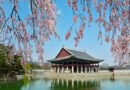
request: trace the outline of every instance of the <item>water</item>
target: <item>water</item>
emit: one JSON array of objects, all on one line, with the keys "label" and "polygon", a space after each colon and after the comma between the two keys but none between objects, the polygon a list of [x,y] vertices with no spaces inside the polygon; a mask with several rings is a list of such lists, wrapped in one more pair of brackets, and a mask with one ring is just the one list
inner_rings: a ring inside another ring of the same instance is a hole
[{"label": "water", "polygon": [[25,79],[21,80],[17,81],[19,80],[7,81],[0,81],[0,90],[130,90],[130,77],[117,77],[119,78],[115,77],[109,78],[104,77],[100,78],[99,77],[97,78],[85,78],[81,80],[77,79],[79,80],[73,79],[69,80],[65,79],[49,79],[45,78],[39,79],[33,79],[29,80]]}]

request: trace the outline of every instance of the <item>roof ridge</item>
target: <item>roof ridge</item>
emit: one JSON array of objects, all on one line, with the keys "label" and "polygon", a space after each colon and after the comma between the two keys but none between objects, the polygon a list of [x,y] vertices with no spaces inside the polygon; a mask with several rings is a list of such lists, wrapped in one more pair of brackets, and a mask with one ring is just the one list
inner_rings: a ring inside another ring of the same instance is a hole
[{"label": "roof ridge", "polygon": [[63,47],[63,49],[64,49],[72,55],[75,55],[73,53],[66,48]]},{"label": "roof ridge", "polygon": [[68,57],[71,57],[73,55],[69,55],[67,56],[56,58],[54,59],[60,59]]},{"label": "roof ridge", "polygon": [[[81,51],[81,50],[74,49],[67,47],[63,47],[63,48],[73,55],[75,55],[70,51],[68,50],[72,50],[85,53],[85,54],[94,59],[100,60],[102,60],[97,57],[94,57],[85,51]],[[77,57],[77,56],[76,55],[76,57]]]},{"label": "roof ridge", "polygon": [[74,49],[67,47],[62,47],[65,49],[77,51],[84,52],[86,53],[86,51],[82,50],[77,49],[79,50],[75,49]]}]

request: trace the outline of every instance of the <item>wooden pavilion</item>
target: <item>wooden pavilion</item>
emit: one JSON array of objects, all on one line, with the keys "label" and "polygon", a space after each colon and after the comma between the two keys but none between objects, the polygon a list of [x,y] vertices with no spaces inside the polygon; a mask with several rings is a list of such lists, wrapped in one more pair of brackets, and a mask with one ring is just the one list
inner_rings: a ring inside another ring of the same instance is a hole
[{"label": "wooden pavilion", "polygon": [[63,47],[58,54],[55,59],[49,60],[50,63],[51,61],[52,66],[52,70],[53,72],[62,73],[85,73],[94,72],[98,72],[99,68],[99,63],[103,61],[103,60],[98,59],[91,56],[84,51],[73,50],[68,48]]}]

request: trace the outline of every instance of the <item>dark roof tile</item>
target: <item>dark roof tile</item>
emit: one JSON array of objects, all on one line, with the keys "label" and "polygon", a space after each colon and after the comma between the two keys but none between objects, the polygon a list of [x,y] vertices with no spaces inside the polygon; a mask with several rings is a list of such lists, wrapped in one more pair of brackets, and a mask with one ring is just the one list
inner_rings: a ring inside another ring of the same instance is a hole
[{"label": "dark roof tile", "polygon": [[85,52],[83,51],[74,50],[67,48],[63,48],[69,52],[75,57],[79,59],[87,60],[94,61],[104,61],[99,59],[98,59],[91,56]]}]

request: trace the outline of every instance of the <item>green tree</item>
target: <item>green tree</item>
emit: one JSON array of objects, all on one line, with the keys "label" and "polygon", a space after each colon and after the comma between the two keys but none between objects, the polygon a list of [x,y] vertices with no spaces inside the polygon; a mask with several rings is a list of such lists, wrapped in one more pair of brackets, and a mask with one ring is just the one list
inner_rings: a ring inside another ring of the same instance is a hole
[{"label": "green tree", "polygon": [[14,52],[14,48],[11,46],[5,46],[1,44],[0,45],[0,74],[1,76],[6,75],[6,76],[11,75],[21,74],[24,73],[24,70],[21,64],[21,60],[22,56],[15,53]]}]

